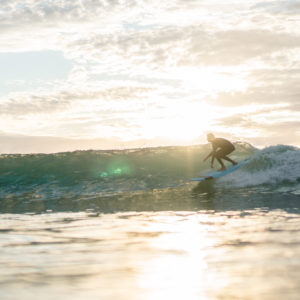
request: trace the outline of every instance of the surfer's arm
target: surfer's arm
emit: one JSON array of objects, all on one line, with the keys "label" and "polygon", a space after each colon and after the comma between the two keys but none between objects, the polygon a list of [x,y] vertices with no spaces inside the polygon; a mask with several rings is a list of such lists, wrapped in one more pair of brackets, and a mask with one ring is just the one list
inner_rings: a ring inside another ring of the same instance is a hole
[{"label": "surfer's arm", "polygon": [[212,157],[212,155],[214,151],[209,152],[211,153],[202,161],[205,162],[211,155]]},{"label": "surfer's arm", "polygon": [[214,150],[212,151],[211,152],[203,161],[204,162],[210,157],[212,157],[211,162],[211,167],[213,167],[213,165],[215,157],[215,151]]},{"label": "surfer's arm", "polygon": [[219,146],[216,146],[213,142],[212,145],[213,149],[209,154],[203,161],[204,162],[210,157],[212,156],[211,165],[211,167],[213,167],[213,163],[215,158],[215,153],[218,147]]}]

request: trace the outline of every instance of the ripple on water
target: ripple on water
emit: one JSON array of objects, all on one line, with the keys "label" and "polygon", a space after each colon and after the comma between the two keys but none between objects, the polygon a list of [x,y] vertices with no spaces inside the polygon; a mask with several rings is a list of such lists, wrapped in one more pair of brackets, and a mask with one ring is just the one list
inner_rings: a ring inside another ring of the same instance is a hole
[{"label": "ripple on water", "polygon": [[89,212],[71,213],[54,213],[27,215],[2,214],[0,230],[0,269],[1,299],[18,299],[20,290],[25,290],[22,299],[30,299],[43,295],[43,299],[52,299],[58,297],[68,299],[166,299],[170,298],[177,299],[234,299],[287,299],[296,299],[300,292],[298,281],[300,277],[300,215],[279,209],[273,210],[264,208],[241,211],[218,211],[208,210],[194,211],[134,212],[107,214]]}]

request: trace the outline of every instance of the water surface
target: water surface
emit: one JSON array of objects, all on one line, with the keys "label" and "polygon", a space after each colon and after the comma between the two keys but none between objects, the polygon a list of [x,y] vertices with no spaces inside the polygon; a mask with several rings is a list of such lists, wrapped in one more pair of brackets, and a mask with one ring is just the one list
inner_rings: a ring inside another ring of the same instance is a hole
[{"label": "water surface", "polygon": [[201,162],[207,151],[207,146],[127,150],[123,151],[88,151],[47,155],[5,155],[0,158],[0,299],[110,299],[119,300],[152,299],[299,299],[300,289],[300,162],[299,149],[288,146],[277,146],[259,150],[244,144],[237,146],[235,159],[239,160],[249,157],[247,164],[224,178],[199,184],[189,182],[189,178],[204,172],[206,167]]}]

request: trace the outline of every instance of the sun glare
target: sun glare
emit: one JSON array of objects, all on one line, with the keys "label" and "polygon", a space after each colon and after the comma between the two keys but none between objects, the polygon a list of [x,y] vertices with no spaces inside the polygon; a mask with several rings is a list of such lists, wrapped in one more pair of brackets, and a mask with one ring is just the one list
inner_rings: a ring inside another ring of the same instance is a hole
[{"label": "sun glare", "polygon": [[161,255],[154,256],[151,260],[146,262],[138,279],[139,286],[149,291],[149,296],[145,299],[154,299],[158,300],[165,299],[208,299],[206,287],[212,285],[212,280],[215,280],[214,285],[216,289],[220,289],[227,284],[226,280],[216,280],[207,265],[207,258],[210,254],[206,251],[215,245],[216,240],[212,239],[207,230],[206,226],[199,226],[199,222],[206,222],[206,217],[191,215],[187,212],[185,217],[183,212],[180,217],[171,217],[163,219],[157,218],[156,223],[151,226],[151,230],[164,233],[157,237],[153,238],[149,246]]},{"label": "sun glare", "polygon": [[213,107],[204,102],[194,103],[186,103],[181,101],[179,102],[175,102],[166,109],[169,110],[163,114],[168,117],[162,117],[153,122],[153,119],[144,120],[142,126],[144,135],[148,138],[159,137],[163,137],[183,142],[191,141],[196,139],[209,129],[213,120],[215,119],[215,115]]},{"label": "sun glare", "polygon": [[185,67],[174,70],[174,76],[181,80],[184,88],[190,91],[194,91],[201,92],[205,95],[213,95],[219,92],[227,92],[240,90],[244,90],[246,87],[246,81],[242,78],[241,73],[236,70],[232,70],[232,72],[228,72],[216,67],[212,68],[204,67],[199,68],[191,67]]},{"label": "sun glare", "polygon": [[181,82],[180,87],[184,95],[181,100],[177,94],[174,99],[170,98],[166,99],[164,98],[160,99],[159,110],[152,107],[147,107],[146,118],[139,119],[141,135],[146,138],[150,138],[161,137],[185,143],[192,142],[196,140],[206,132],[212,129],[212,126],[220,114],[217,108],[204,100],[216,96],[221,92],[240,91],[246,88],[246,83],[241,76],[236,76],[233,71],[231,74],[222,72],[222,70],[215,68],[209,68],[182,67],[178,68],[173,68],[170,71],[171,76]]}]

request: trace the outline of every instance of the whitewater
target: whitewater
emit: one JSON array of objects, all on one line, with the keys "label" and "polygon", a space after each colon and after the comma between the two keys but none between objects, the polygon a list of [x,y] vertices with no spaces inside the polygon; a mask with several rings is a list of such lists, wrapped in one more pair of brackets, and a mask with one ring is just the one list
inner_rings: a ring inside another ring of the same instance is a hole
[{"label": "whitewater", "polygon": [[[86,299],[183,299],[298,299],[300,288],[298,282],[300,275],[300,149],[289,145],[277,145],[258,149],[247,143],[235,143],[236,150],[229,156],[236,161],[248,160],[241,168],[219,179],[196,183],[189,180],[211,170],[208,162],[203,164],[203,159],[211,150],[210,145],[181,146],[115,150],[101,150],[79,151],[49,154],[0,154],[0,299],[19,299],[22,289],[22,299]],[[220,168],[215,161],[215,169]]]}]

